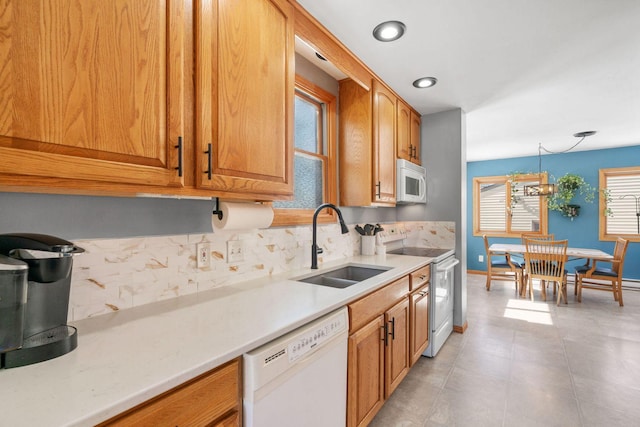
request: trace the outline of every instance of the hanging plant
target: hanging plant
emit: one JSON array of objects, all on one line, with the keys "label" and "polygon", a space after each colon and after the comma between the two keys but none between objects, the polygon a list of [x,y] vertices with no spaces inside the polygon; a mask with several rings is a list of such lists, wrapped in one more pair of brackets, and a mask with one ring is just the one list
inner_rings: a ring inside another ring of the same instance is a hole
[{"label": "hanging plant", "polygon": [[586,182],[580,175],[568,173],[556,180],[557,191],[554,195],[548,198],[547,204],[549,209],[558,211],[573,220],[579,213],[579,205],[571,203],[576,195],[580,194],[583,198],[585,202],[589,203],[593,202],[596,193],[596,189]]},{"label": "hanging plant", "polygon": [[522,187],[522,183],[521,180],[527,176],[532,174],[532,172],[527,172],[515,171],[511,172],[507,175],[510,186],[510,205],[509,214],[513,216],[513,211],[516,206],[522,199],[523,195],[519,194]]},{"label": "hanging plant", "polygon": [[511,215],[513,214],[513,210],[519,201],[518,193],[519,191],[517,184],[517,180],[518,176],[522,175],[522,172],[512,172],[508,174],[508,181],[510,185],[510,209],[509,214]]},{"label": "hanging plant", "polygon": [[606,217],[613,217],[613,212],[610,206],[610,202],[612,201],[611,191],[607,188],[601,189],[602,199],[604,201],[604,205],[603,214]]}]

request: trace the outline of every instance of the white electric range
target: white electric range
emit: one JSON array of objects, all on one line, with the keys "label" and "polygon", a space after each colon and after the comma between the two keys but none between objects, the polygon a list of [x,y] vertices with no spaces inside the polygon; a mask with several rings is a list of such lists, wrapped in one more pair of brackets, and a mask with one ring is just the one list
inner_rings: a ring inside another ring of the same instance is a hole
[{"label": "white electric range", "polygon": [[455,256],[455,249],[449,248],[442,248],[405,246],[406,232],[400,228],[395,228],[386,232],[379,232],[379,242],[386,246],[388,254],[417,256],[433,258],[431,265],[431,276],[429,298],[429,343],[422,355],[434,358],[453,330],[454,288],[454,270],[459,261]]}]

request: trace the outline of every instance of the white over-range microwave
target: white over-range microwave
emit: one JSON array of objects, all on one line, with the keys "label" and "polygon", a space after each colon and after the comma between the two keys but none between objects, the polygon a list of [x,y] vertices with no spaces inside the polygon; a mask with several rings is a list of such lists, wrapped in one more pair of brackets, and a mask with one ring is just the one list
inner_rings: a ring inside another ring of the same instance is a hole
[{"label": "white over-range microwave", "polygon": [[396,202],[400,204],[419,203],[426,203],[426,170],[425,168],[403,159],[398,159],[396,166]]}]

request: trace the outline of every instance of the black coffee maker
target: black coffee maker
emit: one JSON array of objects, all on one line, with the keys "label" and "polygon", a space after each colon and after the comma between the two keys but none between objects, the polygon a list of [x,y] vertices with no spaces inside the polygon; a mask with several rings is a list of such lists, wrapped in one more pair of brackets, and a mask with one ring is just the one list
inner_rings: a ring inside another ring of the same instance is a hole
[{"label": "black coffee maker", "polygon": [[[0,255],[5,255],[28,266],[27,281],[26,303],[21,306],[17,303],[15,307],[21,307],[22,322],[0,322],[0,336],[5,335],[15,337],[21,334],[16,329],[22,326],[22,344],[16,349],[6,351],[0,350],[0,366],[6,368],[28,365],[58,357],[71,351],[77,347],[77,330],[67,324],[73,255],[84,252],[82,248],[76,246],[72,243],[54,236],[24,233],[25,234],[0,234]],[[17,310],[13,310],[10,314],[17,320]],[[11,279],[6,275],[5,280]]]}]

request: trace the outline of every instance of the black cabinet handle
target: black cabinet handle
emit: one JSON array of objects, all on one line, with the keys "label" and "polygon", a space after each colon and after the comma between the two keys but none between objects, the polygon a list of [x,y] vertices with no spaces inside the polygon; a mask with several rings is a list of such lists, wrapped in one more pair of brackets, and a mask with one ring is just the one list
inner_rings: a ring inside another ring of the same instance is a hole
[{"label": "black cabinet handle", "polygon": [[178,149],[178,166],[174,169],[178,171],[178,176],[181,177],[183,176],[183,139],[180,135],[178,138],[178,144],[173,147],[177,149]]},{"label": "black cabinet handle", "polygon": [[385,348],[387,345],[388,347],[388,330],[387,323],[385,323],[381,328],[383,331],[383,336],[382,341],[384,341]]},{"label": "black cabinet handle", "polygon": [[409,147],[409,155],[410,159],[413,158],[414,152],[413,150],[414,148],[412,144],[410,144]]},{"label": "black cabinet handle", "polygon": [[390,320],[391,326],[391,331],[389,335],[390,335],[392,340],[395,340],[395,318],[393,318]]},{"label": "black cabinet handle", "polygon": [[207,162],[208,168],[204,173],[207,174],[209,180],[213,179],[212,178],[212,145],[213,144],[209,143],[208,148],[205,152],[207,154],[208,158]]},{"label": "black cabinet handle", "polygon": [[377,190],[376,191],[376,197],[379,198],[381,197],[381,183],[379,180],[376,185]]}]

